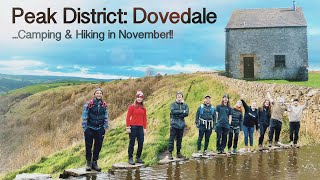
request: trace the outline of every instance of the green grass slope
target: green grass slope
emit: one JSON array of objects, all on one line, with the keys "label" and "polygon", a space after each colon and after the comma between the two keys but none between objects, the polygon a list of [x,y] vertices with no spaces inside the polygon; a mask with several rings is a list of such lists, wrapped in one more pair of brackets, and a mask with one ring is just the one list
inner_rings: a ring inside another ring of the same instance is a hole
[{"label": "green grass slope", "polygon": [[[151,77],[112,82],[101,85],[109,105],[110,115],[110,126],[106,133],[104,143],[101,151],[99,163],[103,171],[107,171],[115,162],[127,161],[128,136],[125,132],[125,120],[127,107],[133,102],[135,93],[137,89],[141,89],[145,94],[148,120],[148,132],[145,138],[144,147],[142,157],[145,161],[146,165],[154,165],[167,148],[169,137],[169,122],[170,104],[174,101],[176,91],[180,91],[184,92],[185,102],[189,105],[190,113],[186,120],[187,125],[182,144],[182,153],[189,156],[196,151],[196,143],[198,136],[198,131],[194,124],[196,111],[198,107],[203,101],[205,95],[208,94],[212,96],[212,102],[215,106],[219,104],[224,93],[229,93],[231,96],[231,105],[235,104],[239,97],[238,93],[214,80],[211,74],[205,74],[197,73],[195,74],[184,74],[160,77]],[[83,167],[85,163],[85,150],[80,118],[82,106],[84,102],[92,97],[92,89],[98,85],[87,84],[70,87],[61,87],[35,94],[22,101],[11,109],[11,113],[5,115],[8,117],[19,117],[25,128],[38,127],[35,129],[46,129],[42,132],[31,132],[31,134],[37,134],[39,138],[33,137],[30,139],[23,139],[20,143],[35,141],[38,154],[30,164],[19,169],[6,174],[1,178],[8,179],[13,179],[16,174],[25,173],[44,173],[53,174],[56,178],[65,169]],[[209,145],[209,150],[215,150],[216,133],[213,133]],[[288,124],[283,124],[283,130],[282,137],[287,136]],[[239,138],[239,146],[243,148],[243,135],[241,134]],[[255,131],[255,148],[257,145],[258,133]],[[307,134],[302,134],[301,139],[307,137]],[[36,117],[41,115],[40,119],[26,117]],[[32,101],[37,104],[30,105]],[[31,123],[31,127],[26,126]],[[44,117],[43,112],[47,113]],[[16,127],[17,123],[12,125]],[[48,153],[39,153],[44,151]]]}]

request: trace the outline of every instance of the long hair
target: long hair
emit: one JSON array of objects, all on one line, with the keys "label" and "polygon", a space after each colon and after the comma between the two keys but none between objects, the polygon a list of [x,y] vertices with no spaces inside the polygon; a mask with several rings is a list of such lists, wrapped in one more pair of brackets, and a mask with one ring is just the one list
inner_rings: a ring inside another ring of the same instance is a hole
[{"label": "long hair", "polygon": [[[230,102],[228,97],[228,99],[227,106],[230,107]],[[224,106],[223,99],[221,101],[221,106]]]},{"label": "long hair", "polygon": [[[259,109],[261,111],[263,111],[263,109],[268,109],[269,110],[268,115],[271,116],[272,107],[271,106],[271,102],[269,100],[265,100],[262,105]],[[269,106],[267,106],[269,107],[265,106],[265,102],[269,101],[267,102],[269,102]]]},{"label": "long hair", "polygon": [[135,98],[133,105],[136,107],[140,107],[144,109],[145,108],[144,104],[144,100],[143,99],[141,103],[138,103],[136,99]]},{"label": "long hair", "polygon": [[242,114],[243,110],[242,106],[238,107],[239,106],[235,105],[234,108],[235,109],[241,112]]}]

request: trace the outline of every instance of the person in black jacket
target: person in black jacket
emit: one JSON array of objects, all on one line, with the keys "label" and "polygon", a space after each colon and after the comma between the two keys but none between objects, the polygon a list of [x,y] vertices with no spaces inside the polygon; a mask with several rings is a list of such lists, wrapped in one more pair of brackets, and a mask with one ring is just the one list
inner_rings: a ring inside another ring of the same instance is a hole
[{"label": "person in black jacket", "polygon": [[259,127],[260,131],[259,144],[259,149],[260,151],[263,150],[263,142],[265,133],[267,130],[270,124],[271,114],[271,105],[269,100],[265,100],[263,103],[262,107],[259,108]]},{"label": "person in black jacket", "polygon": [[221,104],[222,105],[217,105],[216,110],[216,121],[214,124],[215,130],[217,134],[217,139],[216,143],[217,153],[220,154],[225,154],[224,150],[226,146],[227,141],[227,137],[232,119],[232,108],[230,107],[229,96],[228,94],[225,94],[222,99]]},{"label": "person in black jacket", "polygon": [[[84,133],[85,142],[86,156],[86,171],[91,171],[92,169],[97,171],[101,171],[101,168],[98,166],[97,161],[99,157],[99,154],[101,150],[103,141],[105,134],[105,132],[108,127],[108,110],[106,102],[102,100],[103,92],[101,88],[96,88],[94,94],[94,98],[85,103],[83,107],[82,114],[82,126]],[[92,149],[93,146],[93,151]]]},{"label": "person in black jacket", "polygon": [[[233,144],[233,153],[237,153],[237,148],[239,132],[242,131],[242,127],[241,127],[243,119],[242,110],[242,103],[239,99],[236,104],[234,108],[232,110],[232,119],[230,127],[228,142],[228,153],[231,153],[232,142]],[[233,139],[233,143],[232,141]]]},{"label": "person in black jacket", "polygon": [[168,157],[171,161],[173,159],[172,152],[174,148],[174,141],[176,138],[177,158],[186,158],[186,157],[182,155],[180,150],[181,150],[182,139],[185,126],[186,126],[184,118],[188,116],[189,112],[189,110],[188,106],[184,101],[182,92],[177,92],[176,94],[176,98],[175,102],[172,103],[170,107],[170,136],[168,148],[168,153],[169,151]]},{"label": "person in black jacket", "polygon": [[[208,95],[206,95],[205,98],[204,103],[200,105],[200,106],[197,111],[196,116],[195,122],[196,126],[199,130],[199,135],[197,143],[198,155],[203,156],[201,155],[206,155],[210,137],[212,133],[213,125],[214,127],[215,114],[215,110],[210,101],[211,101],[211,97]],[[201,148],[201,142],[203,138],[204,135],[205,137],[204,150],[203,154],[200,152]]]},{"label": "person in black jacket", "polygon": [[[241,100],[245,110],[244,120],[243,123],[243,127],[245,142],[245,146],[247,151],[252,151],[253,149],[253,137],[254,127],[256,124],[256,130],[258,130],[258,125],[259,115],[258,110],[256,107],[256,103],[254,100],[252,103],[250,107],[249,107],[243,99],[242,97]],[[248,148],[248,136],[250,140],[250,148]]]}]

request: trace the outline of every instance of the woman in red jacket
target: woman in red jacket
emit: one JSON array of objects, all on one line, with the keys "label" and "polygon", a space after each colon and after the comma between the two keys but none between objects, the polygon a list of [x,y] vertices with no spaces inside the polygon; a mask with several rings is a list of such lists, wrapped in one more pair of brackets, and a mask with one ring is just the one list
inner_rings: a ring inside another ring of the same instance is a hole
[{"label": "woman in red jacket", "polygon": [[133,160],[133,153],[134,149],[135,139],[137,139],[138,143],[138,147],[136,157],[136,163],[144,163],[141,159],[141,155],[143,147],[144,138],[144,134],[146,134],[146,123],[147,125],[146,109],[143,102],[144,96],[141,90],[137,91],[136,98],[133,104],[129,106],[126,119],[126,129],[130,139],[128,149],[128,159],[129,157],[128,163],[132,165],[136,164]]}]

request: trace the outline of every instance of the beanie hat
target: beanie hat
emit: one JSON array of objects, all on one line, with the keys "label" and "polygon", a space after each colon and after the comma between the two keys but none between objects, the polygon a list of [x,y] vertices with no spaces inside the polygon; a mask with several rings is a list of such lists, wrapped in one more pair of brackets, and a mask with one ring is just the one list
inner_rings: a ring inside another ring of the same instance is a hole
[{"label": "beanie hat", "polygon": [[97,91],[101,91],[103,95],[103,90],[100,88],[96,88],[94,92],[94,96]]}]

